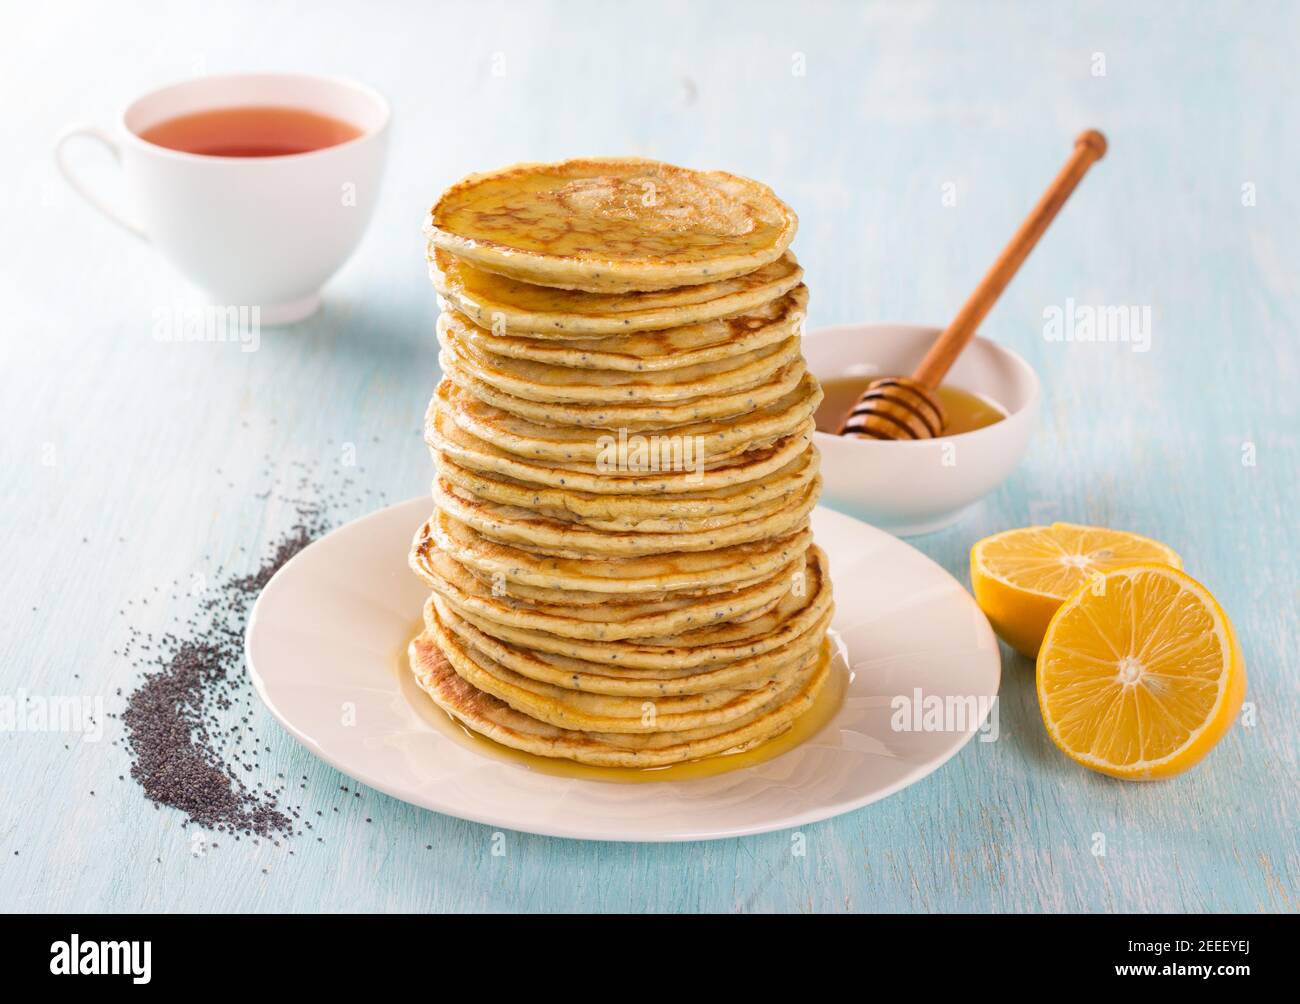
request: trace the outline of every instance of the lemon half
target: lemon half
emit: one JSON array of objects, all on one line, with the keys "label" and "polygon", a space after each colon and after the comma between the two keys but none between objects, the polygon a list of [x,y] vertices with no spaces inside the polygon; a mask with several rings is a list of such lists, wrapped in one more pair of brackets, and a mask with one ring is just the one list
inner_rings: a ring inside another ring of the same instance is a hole
[{"label": "lemon half", "polygon": [[980,540],[973,546],[970,558],[973,595],[999,636],[1023,655],[1035,658],[1050,620],[1067,597],[1085,583],[1111,569],[1139,562],[1155,562],[1181,569],[1182,563],[1177,553],[1158,541],[1129,532],[1063,523],[1009,530]]},{"label": "lemon half", "polygon": [[1181,570],[1149,562],[1106,572],[1071,595],[1052,618],[1037,659],[1037,689],[1042,718],[1052,741],[1071,759],[1096,771],[1124,779],[1153,780],[1177,775],[1197,763],[1221,740],[1240,710],[1246,689],[1246,669],[1231,622],[1209,591]]}]

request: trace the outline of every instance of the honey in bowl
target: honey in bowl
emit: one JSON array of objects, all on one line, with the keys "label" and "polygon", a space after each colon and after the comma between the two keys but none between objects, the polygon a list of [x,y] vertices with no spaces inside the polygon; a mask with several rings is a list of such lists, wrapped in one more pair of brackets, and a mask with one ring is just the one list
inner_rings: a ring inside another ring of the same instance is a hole
[{"label": "honey in bowl", "polygon": [[292,107],[268,106],[241,106],[206,110],[170,118],[141,131],[140,137],[150,143],[172,150],[211,157],[244,158],[274,157],[306,153],[339,145],[361,136],[362,130],[348,122],[327,115]]},{"label": "honey in bowl", "polygon": [[[945,383],[935,393],[946,414],[947,422],[943,431],[944,436],[956,435],[987,427],[1007,417],[1006,411],[988,398]],[[821,381],[824,397],[815,414],[817,431],[837,435],[842,422],[861,395],[874,380],[882,378],[880,374],[837,377]]]}]

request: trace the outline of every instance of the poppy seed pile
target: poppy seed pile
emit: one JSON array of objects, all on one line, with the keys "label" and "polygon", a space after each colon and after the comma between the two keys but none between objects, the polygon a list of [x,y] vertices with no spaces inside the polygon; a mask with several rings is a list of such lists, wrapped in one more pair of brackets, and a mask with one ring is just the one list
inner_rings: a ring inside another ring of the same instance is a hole
[{"label": "poppy seed pile", "polygon": [[129,659],[142,674],[128,696],[120,718],[124,729],[122,744],[131,758],[130,774],[156,808],[171,807],[185,814],[188,822],[213,832],[273,839],[299,835],[311,827],[301,806],[288,804],[289,786],[306,789],[306,777],[290,783],[281,773],[272,781],[255,780],[262,771],[261,757],[272,749],[252,728],[258,709],[244,662],[243,638],[247,618],[262,588],[288,560],[339,522],[332,516],[341,503],[335,498],[322,503],[283,499],[294,513],[292,525],[272,541],[269,551],[253,571],[243,574],[218,573],[210,584],[199,575],[188,594],[177,591],[170,596],[175,606],[190,613],[176,614],[174,628],[158,637],[132,628],[130,641],[120,654]]}]

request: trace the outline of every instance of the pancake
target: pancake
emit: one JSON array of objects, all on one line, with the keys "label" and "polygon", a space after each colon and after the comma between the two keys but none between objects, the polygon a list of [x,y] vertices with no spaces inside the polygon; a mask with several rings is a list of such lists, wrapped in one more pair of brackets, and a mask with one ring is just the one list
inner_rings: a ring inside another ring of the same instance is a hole
[{"label": "pancake", "polygon": [[[670,516],[665,518],[627,513],[618,513],[608,518],[580,517],[565,508],[506,505],[495,501],[478,490],[489,484],[484,479],[465,477],[466,472],[445,461],[440,465],[442,486],[435,485],[435,492],[452,491],[467,503],[482,504],[494,513],[497,508],[517,510],[539,520],[544,520],[565,528],[621,535],[641,534],[649,536],[686,535],[696,536],[712,532],[726,531],[743,524],[750,524],[775,515],[788,506],[792,498],[801,497],[809,484],[818,479],[814,476],[802,481],[798,486],[773,494],[751,507],[709,514],[699,517]],[[454,470],[472,487],[468,487],[447,475]],[[631,497],[622,499],[606,499],[615,502],[633,502],[641,499]]]},{"label": "pancake", "polygon": [[509,597],[510,604],[528,606],[535,612],[549,606],[588,620],[607,620],[615,609],[622,617],[633,606],[640,611],[656,604],[665,608],[680,609],[713,600],[725,601],[733,619],[748,616],[751,606],[755,612],[768,608],[779,596],[774,592],[768,600],[756,600],[742,609],[740,603],[744,590],[769,583],[777,576],[793,574],[797,569],[797,559],[776,573],[763,573],[720,584],[687,589],[665,590],[637,593],[634,597],[618,598],[602,592],[546,587],[517,581],[507,582],[501,575],[489,574],[457,562],[435,549],[422,558],[439,567],[444,559],[453,562],[458,570],[474,581],[476,595],[481,588],[494,597]]},{"label": "pancake", "polygon": [[780,258],[794,237],[798,218],[767,186],[721,171],[697,171],[637,158],[598,158],[547,164],[531,163],[469,176],[446,190],[432,208],[424,231],[431,245],[450,252],[480,269],[533,284],[601,293],[658,290],[713,282],[744,275]]},{"label": "pancake", "polygon": [[509,478],[490,475],[461,466],[449,455],[436,450],[433,457],[439,476],[481,500],[524,508],[551,518],[571,520],[589,528],[617,531],[639,530],[643,532],[697,532],[729,525],[746,518],[753,518],[780,505],[788,495],[800,491],[819,474],[820,456],[815,447],[808,447],[781,469],[766,474],[761,480],[701,491],[665,495],[600,495],[561,488],[543,487]]},{"label": "pancake", "polygon": [[535,552],[574,558],[602,555],[628,556],[711,550],[786,535],[806,524],[819,494],[820,478],[809,484],[802,492],[787,498],[782,506],[751,521],[738,522],[700,532],[648,533],[643,531],[609,532],[548,518],[527,509],[482,502],[468,496],[439,477],[434,483],[433,500],[438,508],[488,538],[502,543],[523,545]]},{"label": "pancake", "polygon": [[[695,625],[711,610],[719,611],[713,617],[735,620],[762,613],[774,607],[780,598],[777,582],[784,575],[788,578],[787,570],[715,586],[696,589],[637,594],[635,600],[611,600],[609,594],[561,589],[551,589],[518,582],[502,585],[501,580],[483,576],[475,570],[459,566],[465,573],[490,592],[507,590],[515,609],[527,609],[534,616],[547,609],[562,611],[568,623],[572,618],[603,623],[616,616],[640,626],[640,619],[632,614],[657,605],[665,610],[688,611],[682,619]],[[764,586],[764,596],[750,596],[748,590]],[[660,629],[642,631],[651,637]],[[601,634],[609,634],[609,628],[599,628]]]},{"label": "pancake", "polygon": [[744,315],[783,296],[802,282],[803,272],[790,252],[758,269],[729,279],[661,290],[600,294],[534,285],[484,271],[442,249],[434,248],[428,257],[430,277],[439,295],[481,328],[521,335],[532,333],[553,339],[610,335],[700,325],[719,319]]},{"label": "pancake", "polygon": [[[716,668],[776,651],[813,631],[823,630],[833,606],[830,586],[825,574],[825,556],[814,547],[810,549],[802,590],[793,588],[789,577],[781,585],[778,603],[750,618],[735,616],[729,620],[695,627],[673,635],[639,637],[612,623],[604,630],[597,625],[581,632],[569,624],[555,625],[565,635],[527,625],[536,620],[519,615],[519,610],[503,610],[503,605],[472,610],[441,594],[456,614],[483,633],[519,649],[607,667],[657,671],[668,670],[693,671]],[[624,633],[624,638],[607,636]],[[485,609],[494,616],[483,616]]]},{"label": "pancake", "polygon": [[767,302],[741,314],[657,331],[622,333],[604,337],[586,337],[561,340],[514,334],[498,334],[445,304],[438,322],[439,329],[449,328],[457,338],[493,355],[572,368],[632,372],[671,370],[731,358],[800,335],[808,300],[806,287],[800,286],[776,300]]},{"label": "pancake", "polygon": [[[538,414],[526,416],[480,399],[473,388],[467,393],[449,377],[446,394],[435,397],[435,407],[449,415],[454,423],[474,436],[522,458],[553,461],[554,466],[615,476],[641,468],[679,469],[688,474],[725,465],[726,461],[756,446],[765,445],[794,432],[812,418],[821,399],[820,385],[807,373],[797,373],[797,383],[772,402],[758,402],[744,415],[668,424],[656,422],[644,428],[631,426],[631,415],[678,414],[674,408],[607,408],[590,419],[614,423],[607,428],[557,420],[573,407],[535,405],[512,398],[510,407],[525,411],[536,407]],[[775,388],[785,390],[785,380]]]},{"label": "pancake", "polygon": [[[756,405],[747,413],[727,418],[706,418],[674,424],[655,423],[643,428],[619,417],[669,411],[677,418],[677,409],[610,408],[584,416],[584,421],[612,421],[609,427],[553,422],[546,417],[547,411],[568,414],[577,406],[537,406],[541,414],[527,418],[479,398],[473,390],[466,394],[451,378],[444,381],[431,406],[474,437],[528,461],[548,461],[551,467],[615,477],[659,470],[699,479],[703,472],[728,466],[737,457],[795,433],[811,421],[822,396],[819,384],[809,373],[799,373],[797,384],[774,401]],[[510,406],[527,411],[527,403],[515,400]]]},{"label": "pancake", "polygon": [[571,589],[634,597],[638,593],[681,590],[726,584],[778,570],[807,549],[812,535],[804,526],[783,537],[719,548],[712,551],[621,557],[560,558],[534,552],[526,547],[504,544],[491,540],[439,509],[417,535],[417,548],[434,546],[466,566],[509,583],[515,581],[556,589]]},{"label": "pancake", "polygon": [[445,351],[439,354],[440,365],[450,381],[480,401],[516,418],[579,435],[588,429],[636,432],[667,433],[689,424],[721,421],[780,404],[797,391],[805,401],[820,393],[819,385],[806,372],[804,361],[796,352],[787,356],[787,361],[770,379],[758,385],[696,395],[685,401],[664,403],[627,403],[619,401],[598,404],[542,402],[519,396],[474,376],[472,364],[467,368],[462,357]]},{"label": "pancake", "polygon": [[591,404],[679,402],[707,395],[718,395],[756,388],[796,359],[802,364],[799,339],[795,335],[735,355],[669,369],[603,369],[514,358],[486,351],[464,336],[464,326],[451,315],[442,314],[437,327],[443,358],[451,358],[459,368],[495,389],[531,401]]},{"label": "pancake", "polygon": [[605,496],[633,496],[706,492],[755,482],[786,467],[811,448],[814,425],[811,415],[790,434],[762,447],[752,447],[725,463],[715,466],[705,463],[703,471],[651,471],[640,474],[614,474],[597,468],[594,462],[585,465],[561,464],[513,454],[464,430],[439,409],[442,386],[451,386],[444,381],[431,406],[432,420],[425,423],[425,440],[433,452],[450,455],[458,464],[476,472],[507,477],[522,482]]},{"label": "pancake", "polygon": [[734,622],[752,612],[757,618],[780,607],[798,570],[798,557],[772,574],[746,582],[733,589],[680,597],[656,594],[633,597],[608,597],[601,604],[585,605],[521,596],[516,584],[485,583],[443,552],[421,548],[412,552],[411,566],[426,584],[458,614],[494,637],[508,638],[510,629],[534,632],[550,637],[593,642],[670,637],[721,622]]},{"label": "pancake", "polygon": [[810,708],[829,675],[829,648],[811,671],[799,678],[797,688],[740,719],[729,728],[699,738],[687,733],[663,732],[641,737],[629,736],[615,738],[606,733],[592,733],[556,727],[519,712],[501,700],[478,689],[458,675],[433,640],[423,633],[410,643],[409,658],[416,682],[442,709],[474,731],[508,747],[544,756],[559,757],[599,766],[657,767],[749,748],[787,730],[797,717]]},{"label": "pancake", "polygon": [[459,636],[450,633],[435,615],[434,622],[425,632],[438,646],[457,674],[480,690],[495,696],[516,710],[554,726],[588,732],[643,733],[705,729],[736,721],[764,706],[789,689],[800,674],[811,670],[820,653],[820,646],[759,679],[753,688],[742,690],[715,689],[702,693],[674,696],[656,696],[652,699],[584,692],[544,682],[516,673],[481,650],[466,646]]},{"label": "pancake", "polygon": [[653,670],[603,665],[526,649],[502,642],[476,628],[434,595],[426,604],[425,621],[428,626],[436,621],[458,636],[465,645],[480,651],[524,677],[582,692],[630,697],[659,697],[707,694],[726,689],[731,692],[748,690],[820,647],[830,615],[829,609],[804,635],[773,651],[702,669]]}]

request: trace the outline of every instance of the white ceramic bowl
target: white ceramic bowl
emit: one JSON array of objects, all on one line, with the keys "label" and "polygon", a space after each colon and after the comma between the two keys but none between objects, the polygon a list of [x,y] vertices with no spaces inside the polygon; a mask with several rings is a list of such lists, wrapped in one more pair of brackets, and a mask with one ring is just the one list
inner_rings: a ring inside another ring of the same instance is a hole
[{"label": "white ceramic bowl", "polygon": [[[978,336],[960,357],[944,382],[991,399],[1008,411],[1008,418],[979,430],[929,441],[888,442],[818,433],[814,437],[822,456],[823,502],[902,537],[937,531],[954,523],[965,509],[999,485],[1021,460],[1037,419],[1040,391],[1038,378],[1021,356],[998,344]],[[823,328],[805,336],[803,350],[810,370],[821,380],[863,374],[895,375],[911,373],[941,329],[913,325],[860,324]]]}]

